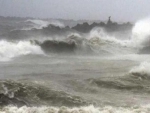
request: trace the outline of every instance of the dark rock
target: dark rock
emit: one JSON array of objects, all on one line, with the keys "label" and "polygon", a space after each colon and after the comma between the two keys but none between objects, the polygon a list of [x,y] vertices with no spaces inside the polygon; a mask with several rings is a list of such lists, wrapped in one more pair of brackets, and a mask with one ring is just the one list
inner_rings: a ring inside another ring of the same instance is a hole
[{"label": "dark rock", "polygon": [[65,42],[61,41],[54,41],[48,40],[46,41],[45,41],[40,45],[43,50],[47,53],[51,52],[58,53],[70,52],[74,52],[74,51],[76,48],[76,44],[74,42],[70,43]]},{"label": "dark rock", "polygon": [[90,31],[95,27],[101,27],[105,29],[106,31],[111,32],[120,31],[124,31],[132,29],[133,25],[131,23],[127,22],[128,23],[118,24],[117,22],[113,22],[111,19],[111,18],[110,16],[108,20],[106,25],[104,22],[96,23],[94,21],[94,23],[90,25],[87,23],[86,22],[82,24],[78,24],[75,26],[71,28],[77,31],[86,33]]}]

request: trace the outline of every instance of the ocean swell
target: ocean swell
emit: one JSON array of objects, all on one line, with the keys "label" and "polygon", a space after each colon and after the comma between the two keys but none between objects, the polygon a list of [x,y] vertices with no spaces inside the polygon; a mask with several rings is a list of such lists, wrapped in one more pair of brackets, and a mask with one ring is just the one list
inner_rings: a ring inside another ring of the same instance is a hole
[{"label": "ocean swell", "polygon": [[46,105],[57,106],[77,106],[88,105],[88,102],[87,102],[81,98],[77,96],[72,95],[62,91],[58,91],[36,84],[32,84],[22,83],[14,81],[0,81],[0,96],[1,100],[0,105],[2,106],[15,105],[19,107],[26,106],[30,107],[35,106],[39,106],[43,105],[48,106]]}]

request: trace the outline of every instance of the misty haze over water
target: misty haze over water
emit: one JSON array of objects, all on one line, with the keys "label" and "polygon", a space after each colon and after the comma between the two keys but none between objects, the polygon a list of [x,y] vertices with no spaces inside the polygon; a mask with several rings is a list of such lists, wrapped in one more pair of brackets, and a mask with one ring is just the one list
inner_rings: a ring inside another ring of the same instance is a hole
[{"label": "misty haze over water", "polygon": [[[149,6],[147,0],[139,1],[140,0],[126,1],[119,0],[113,1],[95,0],[79,1],[67,0],[63,2],[59,0],[54,1],[50,0],[37,1],[13,0],[1,0],[0,3],[0,72],[0,113],[149,113],[150,111],[150,81],[150,73],[149,69],[150,65],[150,29]],[[141,10],[144,6],[145,8]]]}]

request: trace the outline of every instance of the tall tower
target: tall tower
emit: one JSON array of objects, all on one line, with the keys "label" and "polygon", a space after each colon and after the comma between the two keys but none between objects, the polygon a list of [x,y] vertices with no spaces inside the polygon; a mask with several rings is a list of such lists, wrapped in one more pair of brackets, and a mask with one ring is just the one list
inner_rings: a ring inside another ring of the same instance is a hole
[{"label": "tall tower", "polygon": [[112,24],[111,17],[110,15],[108,19],[107,25],[111,25]]}]

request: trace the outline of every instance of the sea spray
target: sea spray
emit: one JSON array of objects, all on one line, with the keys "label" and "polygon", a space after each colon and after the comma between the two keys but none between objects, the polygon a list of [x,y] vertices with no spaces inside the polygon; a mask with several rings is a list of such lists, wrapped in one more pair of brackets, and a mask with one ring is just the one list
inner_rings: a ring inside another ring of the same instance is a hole
[{"label": "sea spray", "polygon": [[141,47],[150,46],[150,18],[148,18],[141,20],[136,22],[136,23],[132,30],[132,39],[131,42],[132,40],[132,45],[136,46],[137,47]]},{"label": "sea spray", "polygon": [[43,52],[39,46],[31,44],[30,41],[24,41],[14,42],[10,42],[3,40],[1,40],[0,43],[0,61],[8,60],[14,57],[22,55],[33,54],[43,54]]},{"label": "sea spray", "polygon": [[111,43],[120,44],[121,46],[125,46],[130,47],[139,48],[147,46],[150,46],[150,18],[146,18],[136,22],[132,30],[131,38],[126,40],[117,39],[116,37],[112,36],[106,32],[105,31],[103,28],[94,28],[90,33],[90,38],[93,37],[97,37],[104,41],[110,42]]},{"label": "sea spray", "polygon": [[29,19],[24,22],[31,22],[33,24],[33,28],[40,29],[42,29],[44,27],[48,27],[48,25],[51,25],[56,26],[61,28],[65,27],[64,24],[58,21],[54,20],[49,21],[43,20],[31,19]]},{"label": "sea spray", "polygon": [[150,69],[150,63],[148,62],[143,62],[138,66],[133,67],[130,71],[131,74],[141,77],[150,77],[150,72],[149,67]]}]

